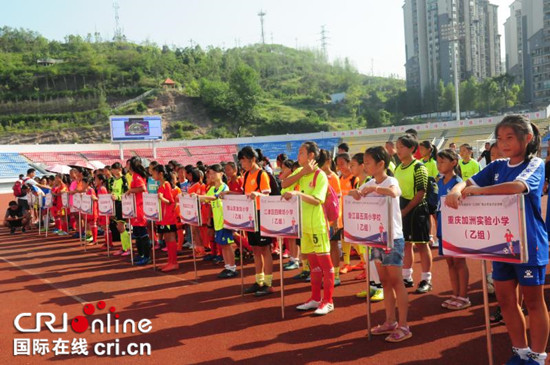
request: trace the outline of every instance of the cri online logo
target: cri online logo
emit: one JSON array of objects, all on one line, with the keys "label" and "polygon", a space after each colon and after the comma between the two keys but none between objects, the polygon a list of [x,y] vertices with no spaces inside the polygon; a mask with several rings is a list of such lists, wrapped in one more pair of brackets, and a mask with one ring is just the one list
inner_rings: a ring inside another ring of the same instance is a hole
[{"label": "cri online logo", "polygon": [[[111,333],[111,327],[113,327],[115,333],[136,333],[136,327],[139,332],[144,333],[150,332],[152,328],[150,319],[142,319],[136,323],[134,320],[130,319],[125,320],[121,323],[119,314],[115,314],[116,308],[111,306],[103,319],[102,317],[94,319],[90,323],[87,317],[79,315],[72,319],[71,324],[72,330],[77,333],[83,333],[89,328],[92,333]],[[43,323],[49,331],[53,333],[68,333],[68,317],[67,313],[62,313],[62,323],[58,324],[56,329],[54,326],[56,321],[56,315],[48,312],[38,312],[35,316],[34,328],[29,328],[21,324],[23,318],[33,318],[33,313],[22,313],[16,316],[14,320],[14,326],[20,333],[39,333]],[[85,315],[90,316],[94,314],[96,310],[93,304],[84,304],[83,311]],[[106,303],[100,300],[97,305],[97,309],[101,310],[106,309]]]}]

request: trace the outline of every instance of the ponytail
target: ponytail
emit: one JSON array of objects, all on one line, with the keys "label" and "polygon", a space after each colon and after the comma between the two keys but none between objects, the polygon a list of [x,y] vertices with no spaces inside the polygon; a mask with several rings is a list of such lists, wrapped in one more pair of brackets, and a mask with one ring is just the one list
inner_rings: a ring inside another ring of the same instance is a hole
[{"label": "ponytail", "polygon": [[495,135],[498,135],[499,128],[506,127],[512,128],[518,139],[522,142],[526,140],[528,134],[533,134],[533,139],[526,145],[525,152],[525,157],[524,161],[528,162],[538,154],[541,143],[541,135],[537,126],[529,121],[528,119],[521,115],[509,115],[504,117],[502,121],[497,124],[495,128]]}]

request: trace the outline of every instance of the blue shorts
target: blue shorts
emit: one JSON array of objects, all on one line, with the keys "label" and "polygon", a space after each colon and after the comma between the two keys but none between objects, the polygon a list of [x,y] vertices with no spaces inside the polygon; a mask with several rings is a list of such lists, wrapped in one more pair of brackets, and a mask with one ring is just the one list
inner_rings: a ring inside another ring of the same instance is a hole
[{"label": "blue shorts", "polygon": [[404,246],[404,238],[399,238],[394,240],[394,244],[390,252],[388,253],[383,249],[375,247],[371,249],[371,255],[370,257],[372,261],[380,261],[383,266],[403,266]]},{"label": "blue shorts", "polygon": [[215,231],[215,242],[220,245],[226,245],[230,244],[234,242],[233,231],[224,228],[218,231]]},{"label": "blue shorts", "polygon": [[517,280],[520,286],[535,286],[544,285],[545,279],[546,265],[533,265],[533,266],[513,264],[500,262],[493,262],[493,271],[492,276],[494,281],[500,281]]}]

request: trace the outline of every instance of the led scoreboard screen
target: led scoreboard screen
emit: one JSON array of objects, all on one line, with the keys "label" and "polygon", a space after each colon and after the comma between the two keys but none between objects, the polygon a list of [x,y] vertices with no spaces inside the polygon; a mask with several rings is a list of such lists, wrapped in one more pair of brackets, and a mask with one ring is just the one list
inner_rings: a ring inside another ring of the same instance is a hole
[{"label": "led scoreboard screen", "polygon": [[121,141],[132,141],[155,140],[162,140],[162,120],[160,116],[110,116],[111,132],[112,142]]}]

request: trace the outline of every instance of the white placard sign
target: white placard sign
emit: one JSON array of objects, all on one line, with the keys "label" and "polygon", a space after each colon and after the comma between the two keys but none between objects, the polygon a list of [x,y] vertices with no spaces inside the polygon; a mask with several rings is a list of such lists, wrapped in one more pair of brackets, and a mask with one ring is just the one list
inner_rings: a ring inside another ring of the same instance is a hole
[{"label": "white placard sign", "polygon": [[53,196],[51,192],[50,192],[46,194],[45,193],[45,197],[44,208],[52,208],[53,204]]},{"label": "white placard sign", "polygon": [[99,215],[102,216],[113,216],[114,214],[114,203],[111,194],[98,194],[98,207]]},{"label": "white placard sign", "polygon": [[82,194],[81,206],[81,210],[82,214],[92,215],[93,213],[93,208],[92,195]]},{"label": "white placard sign", "polygon": [[260,209],[259,213],[260,219],[260,231],[262,236],[271,237],[297,238],[301,238],[301,199],[294,195],[290,200],[286,200],[279,196],[262,196],[260,199]]},{"label": "white placard sign", "polygon": [[198,196],[194,195],[194,196],[186,194],[179,194],[179,202],[180,214],[182,221],[182,223],[195,226],[200,226],[201,224],[200,204],[199,201]]},{"label": "white placard sign", "polygon": [[73,198],[72,202],[73,206],[72,206],[71,210],[77,212],[81,211],[82,199],[82,195],[81,193],[77,193],[73,195]]},{"label": "white placard sign", "polygon": [[61,192],[61,196],[62,206],[64,208],[68,208],[69,206],[69,197],[67,192],[63,192],[62,194]]},{"label": "white placard sign", "polygon": [[161,221],[161,215],[160,202],[158,194],[143,193],[143,205],[144,215],[147,220],[154,221]]},{"label": "white placard sign", "polygon": [[524,197],[520,194],[513,195],[470,196],[462,200],[457,210],[445,205],[445,196],[441,202],[441,211],[443,250],[444,255],[465,257],[513,263],[524,263],[528,261],[527,241],[525,227]]},{"label": "white placard sign", "polygon": [[223,197],[223,205],[224,227],[231,230],[256,232],[258,230],[255,199],[251,199],[244,195],[232,195],[230,194]]},{"label": "white placard sign", "polygon": [[135,196],[134,194],[127,194],[129,195],[124,194],[121,198],[122,213],[122,217],[125,219],[136,218],[137,214],[136,215]]},{"label": "white placard sign", "polygon": [[393,201],[391,197],[384,196],[382,197],[362,197],[359,201],[350,196],[345,196],[343,200],[343,217],[344,225],[343,232],[344,236],[343,238],[346,242],[360,244],[368,246],[389,249],[393,248],[393,228],[392,209]]}]

